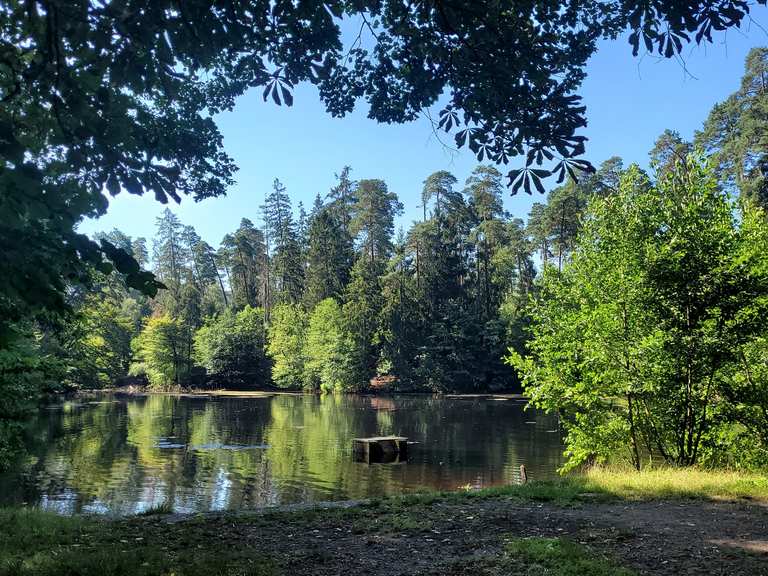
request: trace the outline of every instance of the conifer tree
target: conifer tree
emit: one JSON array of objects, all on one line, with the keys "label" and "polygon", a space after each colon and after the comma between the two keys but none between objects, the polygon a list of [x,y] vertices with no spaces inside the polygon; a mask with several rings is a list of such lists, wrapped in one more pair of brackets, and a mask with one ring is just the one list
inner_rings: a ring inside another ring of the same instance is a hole
[{"label": "conifer tree", "polygon": [[153,255],[155,271],[159,278],[170,287],[171,292],[177,292],[181,285],[184,274],[184,268],[187,261],[187,252],[182,240],[183,226],[175,214],[166,208],[160,217],[156,218],[157,233],[153,243]]},{"label": "conifer tree", "polygon": [[489,317],[498,304],[497,300],[498,296],[493,289],[491,263],[501,239],[503,224],[501,218],[503,214],[503,208],[501,196],[503,187],[500,172],[491,166],[478,166],[466,182],[465,193],[468,198],[477,223],[472,233],[472,239],[477,260],[476,265],[476,276],[479,293],[478,304],[484,318]]},{"label": "conifer tree", "polygon": [[307,255],[307,271],[304,301],[308,309],[312,309],[318,302],[330,297],[340,300],[343,296],[344,290],[348,281],[353,258],[351,241],[344,226],[336,218],[333,212],[325,207],[312,217],[309,229]]},{"label": "conifer tree", "polygon": [[303,290],[304,278],[304,269],[297,227],[293,219],[290,199],[286,192],[285,187],[276,179],[273,185],[273,191],[267,196],[263,209],[266,227],[272,243],[272,250],[271,257],[276,299],[280,301],[295,303],[300,301]]},{"label": "conifer tree", "polygon": [[345,165],[340,174],[336,174],[336,178],[338,182],[330,191],[327,196],[329,202],[328,205],[336,218],[348,232],[352,236],[351,224],[354,207],[357,200],[356,193],[357,187],[357,183],[350,179],[351,168]]},{"label": "conifer tree", "polygon": [[229,234],[224,237],[219,253],[219,257],[226,267],[232,288],[234,304],[238,307],[250,306],[256,307],[264,303],[264,297],[261,291],[262,282],[266,267],[266,250],[263,233],[248,219],[244,217],[234,234]]},{"label": "conifer tree", "polygon": [[763,207],[768,207],[768,48],[752,48],[747,57],[740,88],[723,102],[713,108],[701,132],[696,133],[695,142],[708,153],[713,155],[719,179],[725,186],[739,191]]},{"label": "conifer tree", "polygon": [[348,389],[362,389],[368,386],[370,381],[376,374],[380,351],[378,336],[380,315],[383,308],[383,299],[379,279],[382,269],[381,265],[371,261],[367,255],[363,254],[357,260],[352,268],[351,279],[346,289],[343,313],[345,324],[344,328],[349,337],[345,361],[348,371]]},{"label": "conifer tree", "polygon": [[373,180],[361,180],[357,187],[357,197],[353,207],[353,216],[350,224],[352,233],[357,239],[360,252],[366,256],[371,264],[385,261],[392,252],[392,235],[394,231],[394,218],[402,212],[403,208],[395,193],[389,191],[383,180]]},{"label": "conifer tree", "polygon": [[147,243],[145,237],[138,237],[132,240],[132,255],[142,269],[145,269],[149,261],[149,256],[147,248]]}]

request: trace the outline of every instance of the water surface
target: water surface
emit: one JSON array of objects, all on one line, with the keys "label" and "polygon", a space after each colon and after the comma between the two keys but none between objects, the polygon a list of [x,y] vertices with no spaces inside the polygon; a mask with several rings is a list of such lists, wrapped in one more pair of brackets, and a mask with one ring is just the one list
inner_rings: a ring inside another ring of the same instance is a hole
[{"label": "water surface", "polygon": [[[499,398],[444,398],[428,396],[395,396],[391,397],[287,395],[253,397],[151,395],[147,396],[101,395],[84,397],[44,407],[30,425],[27,454],[11,472],[0,476],[0,504],[28,504],[65,513],[90,512],[131,515],[168,501],[179,512],[250,508],[288,503],[363,498],[428,489],[455,489],[466,486],[485,487],[518,482],[520,464],[525,463],[529,478],[552,478],[561,461],[561,443],[555,418],[525,409],[521,401]],[[352,440],[355,436],[402,435],[417,443],[409,447],[409,461],[398,464],[366,464],[353,461]]]}]

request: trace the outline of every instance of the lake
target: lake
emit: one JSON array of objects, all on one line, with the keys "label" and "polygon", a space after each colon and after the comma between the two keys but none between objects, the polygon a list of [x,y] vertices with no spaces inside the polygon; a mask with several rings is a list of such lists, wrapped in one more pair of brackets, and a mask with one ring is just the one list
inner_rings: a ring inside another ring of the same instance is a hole
[{"label": "lake", "polygon": [[[553,478],[561,461],[562,446],[556,418],[524,408],[524,403],[516,399],[479,397],[312,395],[266,394],[262,396],[128,395],[88,395],[43,407],[30,424],[26,454],[12,471],[0,476],[0,504],[33,505],[63,513],[134,514],[167,502],[178,512],[252,508],[288,503],[365,498],[431,489],[479,488],[519,482],[519,464],[525,464],[529,479]],[[368,464],[353,461],[352,438],[391,434],[406,436],[412,443],[406,463]]]}]

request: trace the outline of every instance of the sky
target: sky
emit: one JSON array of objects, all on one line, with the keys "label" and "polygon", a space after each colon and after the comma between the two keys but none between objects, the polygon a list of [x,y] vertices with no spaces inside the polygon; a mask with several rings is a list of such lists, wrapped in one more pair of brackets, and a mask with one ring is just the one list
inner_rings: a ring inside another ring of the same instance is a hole
[{"label": "sky", "polygon": [[[259,91],[251,91],[240,98],[234,110],[217,116],[226,151],[240,168],[226,196],[197,202],[185,197],[179,205],[170,201],[169,206],[185,225],[192,225],[204,240],[216,248],[224,235],[235,230],[244,216],[260,226],[260,207],[275,178],[281,179],[295,205],[301,200],[308,211],[317,193],[325,196],[344,165],[351,166],[353,179],[381,178],[406,206],[397,224],[405,228],[420,215],[419,201],[423,180],[434,171],[449,170],[461,185],[478,163],[469,149],[448,150],[435,136],[426,118],[404,125],[382,125],[366,118],[367,107],[362,101],[355,112],[340,120],[327,115],[312,86],[297,86],[291,109],[263,101]],[[689,139],[701,126],[713,105],[737,90],[748,51],[754,47],[768,45],[768,8],[760,7],[753,10],[754,23],[717,35],[713,44],[686,47],[682,61],[633,56],[625,39],[603,42],[587,64],[587,77],[580,92],[587,107],[588,126],[581,133],[588,137],[586,158],[596,165],[615,154],[623,158],[626,166],[634,162],[646,167],[655,139],[668,127]],[[118,228],[130,236],[153,237],[156,219],[165,207],[149,194],[139,197],[123,193],[111,199],[107,214],[96,220],[85,220],[78,229],[86,234]],[[525,218],[533,202],[544,200],[537,192],[530,196],[521,191],[515,196],[505,193],[505,207],[512,215]],[[505,174],[513,166],[498,168]]]}]

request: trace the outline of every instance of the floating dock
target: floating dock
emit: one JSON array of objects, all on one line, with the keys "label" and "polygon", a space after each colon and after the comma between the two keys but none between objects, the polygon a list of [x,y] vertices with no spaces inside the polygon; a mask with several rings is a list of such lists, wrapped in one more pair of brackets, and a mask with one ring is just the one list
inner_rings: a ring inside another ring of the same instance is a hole
[{"label": "floating dock", "polygon": [[359,462],[374,463],[390,463],[403,462],[407,460],[407,438],[399,436],[380,436],[382,437],[359,438],[353,438],[353,448],[355,460]]}]

